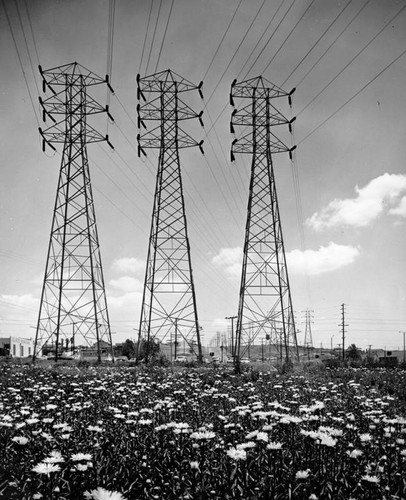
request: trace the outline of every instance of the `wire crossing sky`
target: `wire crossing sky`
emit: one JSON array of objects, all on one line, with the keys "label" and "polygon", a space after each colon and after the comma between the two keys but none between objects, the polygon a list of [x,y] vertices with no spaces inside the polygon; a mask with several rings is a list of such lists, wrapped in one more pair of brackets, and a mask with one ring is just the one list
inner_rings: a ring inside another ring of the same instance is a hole
[{"label": "wire crossing sky", "polygon": [[137,155],[136,75],[146,76],[169,69],[193,82],[203,81],[204,100],[192,95],[187,105],[203,112],[204,131],[194,124],[185,123],[185,131],[199,141],[204,139],[204,157],[197,149],[182,150],[180,156],[198,312],[204,343],[230,328],[229,317],[237,313],[251,159],[241,154],[233,164],[230,159],[231,82],[261,75],[289,93],[294,88],[292,109],[284,112],[289,119],[295,117],[293,138],[280,137],[286,144],[298,146],[291,162],[287,154],[273,157],[283,233],[299,342],[304,342],[304,310],[312,310],[312,334],[315,346],[339,342],[341,303],[346,303],[347,342],[363,346],[402,348],[402,332],[406,329],[405,237],[406,209],[406,122],[406,102],[403,90],[406,73],[406,9],[403,0],[252,0],[98,0],[59,2],[48,0],[0,0],[0,134],[2,150],[0,176],[0,334],[33,337],[38,311],[62,151],[42,153],[38,127],[44,128],[38,97],[46,98],[37,66],[51,68],[76,61],[99,75],[109,74],[113,91],[96,96],[99,102],[107,104],[114,121],[89,116],[89,124],[108,133],[114,152],[105,144],[89,145],[88,152],[109,313],[115,342],[135,337],[139,318],[159,153],[147,150],[147,157]]}]

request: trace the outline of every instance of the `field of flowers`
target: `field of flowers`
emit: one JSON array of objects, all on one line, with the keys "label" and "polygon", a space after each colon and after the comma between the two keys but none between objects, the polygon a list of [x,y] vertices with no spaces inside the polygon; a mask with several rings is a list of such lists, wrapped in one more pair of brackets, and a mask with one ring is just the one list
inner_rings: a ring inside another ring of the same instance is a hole
[{"label": "field of flowers", "polygon": [[0,499],[91,499],[95,500],[150,499],[369,499],[406,499],[406,374],[400,371],[392,372],[344,369],[301,375],[279,375],[273,372],[247,372],[238,376],[218,368],[173,370],[164,368],[92,367],[83,370],[76,367],[47,368],[3,365],[0,369]]}]

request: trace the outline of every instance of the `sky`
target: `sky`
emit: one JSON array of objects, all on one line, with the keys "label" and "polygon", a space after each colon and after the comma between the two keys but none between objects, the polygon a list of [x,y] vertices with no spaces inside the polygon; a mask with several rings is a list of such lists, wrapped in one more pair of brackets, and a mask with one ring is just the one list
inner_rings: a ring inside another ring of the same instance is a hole
[{"label": "sky", "polygon": [[47,69],[76,61],[102,77],[109,71],[114,94],[99,93],[99,101],[109,102],[114,124],[104,118],[97,121],[97,130],[110,136],[114,152],[105,144],[89,144],[88,153],[108,306],[114,343],[137,337],[157,165],[157,152],[148,149],[146,158],[137,157],[136,74],[143,76],[170,69],[195,84],[203,81],[203,100],[196,94],[188,102],[196,111],[203,110],[204,129],[188,123],[183,126],[198,142],[204,138],[204,157],[197,148],[182,150],[180,155],[198,314],[205,343],[231,326],[226,317],[237,314],[249,179],[249,159],[243,154],[230,161],[231,142],[229,93],[232,81],[261,76],[287,91],[295,88],[291,113],[295,118],[293,140],[297,146],[292,163],[287,155],[276,155],[273,161],[293,305],[300,344],[304,339],[306,311],[310,311],[313,345],[336,346],[341,342],[341,310],[345,303],[346,343],[365,348],[403,348],[402,332],[406,330],[406,101],[403,89],[406,75],[406,5],[404,0],[55,0],[1,0],[0,15],[0,336],[34,337],[44,273],[61,156],[50,149],[42,152],[38,127],[43,126],[37,97],[43,94],[38,64]]}]

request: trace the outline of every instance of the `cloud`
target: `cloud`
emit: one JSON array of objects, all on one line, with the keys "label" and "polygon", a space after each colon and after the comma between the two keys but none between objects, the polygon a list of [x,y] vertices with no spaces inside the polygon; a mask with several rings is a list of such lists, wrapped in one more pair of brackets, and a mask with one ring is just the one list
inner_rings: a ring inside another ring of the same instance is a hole
[{"label": "cloud", "polygon": [[4,294],[0,296],[0,301],[4,304],[14,306],[20,308],[34,311],[38,312],[39,302],[38,298],[31,295],[33,294],[13,295],[8,295]]},{"label": "cloud", "polygon": [[226,274],[227,275],[232,278],[240,277],[241,274],[242,264],[243,251],[241,247],[235,247],[233,248],[221,248],[218,254],[212,258],[212,263],[219,267],[223,269]]},{"label": "cloud", "polygon": [[286,254],[287,265],[289,273],[294,274],[318,275],[334,271],[353,263],[360,253],[357,248],[351,246],[339,245],[331,242],[326,246],[322,246],[317,250],[313,250],[309,249],[304,251],[298,250],[294,250]]},{"label": "cloud", "polygon": [[112,269],[120,273],[124,273],[137,274],[141,272],[145,271],[145,261],[137,258],[129,257],[122,257],[124,258],[115,259],[112,264]]},{"label": "cloud", "polygon": [[135,310],[137,312],[141,305],[142,297],[142,292],[128,292],[118,296],[112,296],[110,294],[107,298],[108,306],[110,308],[120,309],[127,315],[133,315]]},{"label": "cloud", "polygon": [[400,201],[397,207],[390,209],[388,213],[391,215],[398,215],[404,217],[406,217],[406,196],[404,196]]},{"label": "cloud", "polygon": [[[390,174],[386,173],[372,180],[365,186],[361,188],[355,186],[356,197],[343,199],[335,199],[331,202],[319,212],[314,213],[305,223],[315,230],[318,231],[328,228],[344,226],[364,227],[369,225],[373,221],[382,214],[387,206],[396,202],[401,194],[406,191],[406,175],[400,174]],[[403,215],[404,211],[396,213],[396,209],[391,209],[387,212],[393,215]]]},{"label": "cloud", "polygon": [[127,276],[122,276],[121,278],[115,279],[109,281],[109,285],[115,289],[122,292],[126,293],[137,292],[141,291],[143,287],[143,283],[139,280],[133,277]]},{"label": "cloud", "polygon": [[[317,250],[310,249],[303,251],[297,249],[286,253],[286,259],[289,274],[298,274],[317,275],[337,270],[353,263],[360,253],[356,247],[345,245],[341,245],[331,242],[326,246],[322,246]],[[226,274],[231,278],[241,277],[242,257],[242,250],[239,246],[234,248],[222,248],[218,254],[212,258],[212,263],[222,268]]]}]

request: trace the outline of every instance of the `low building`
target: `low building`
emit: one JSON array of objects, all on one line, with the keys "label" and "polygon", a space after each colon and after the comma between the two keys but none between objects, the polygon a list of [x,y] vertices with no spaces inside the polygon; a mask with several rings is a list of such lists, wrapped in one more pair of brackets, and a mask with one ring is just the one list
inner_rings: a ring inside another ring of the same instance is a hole
[{"label": "low building", "polygon": [[3,355],[8,355],[14,358],[21,358],[25,357],[32,356],[33,352],[33,340],[31,339],[12,336],[7,337],[0,337],[0,348],[2,351]]}]

